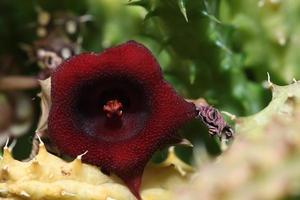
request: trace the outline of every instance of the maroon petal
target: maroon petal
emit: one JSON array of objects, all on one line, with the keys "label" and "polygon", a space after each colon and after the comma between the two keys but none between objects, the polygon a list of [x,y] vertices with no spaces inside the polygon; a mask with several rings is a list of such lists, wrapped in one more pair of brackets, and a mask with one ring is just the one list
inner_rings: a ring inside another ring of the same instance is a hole
[{"label": "maroon petal", "polygon": [[141,177],[145,166],[154,152],[166,145],[178,142],[179,137],[175,134],[176,130],[186,122],[196,117],[197,113],[195,106],[177,95],[170,85],[163,80],[160,66],[147,48],[133,41],[131,41],[116,47],[108,49],[100,54],[85,53],[74,57],[60,65],[52,75],[52,105],[49,117],[49,134],[60,150],[67,155],[74,157],[88,150],[88,153],[82,158],[85,162],[99,166],[105,173],[113,172],[123,179],[135,196],[140,199],[139,190],[141,182]]}]

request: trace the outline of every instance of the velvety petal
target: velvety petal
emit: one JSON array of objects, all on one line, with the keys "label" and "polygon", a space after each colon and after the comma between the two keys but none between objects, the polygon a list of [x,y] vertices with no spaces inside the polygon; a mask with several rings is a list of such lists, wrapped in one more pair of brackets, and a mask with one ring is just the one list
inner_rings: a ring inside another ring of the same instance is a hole
[{"label": "velvety petal", "polygon": [[[104,172],[112,172],[121,177],[135,195],[139,198],[139,188],[144,167],[154,152],[165,145],[178,142],[178,138],[174,134],[179,127],[197,115],[194,104],[185,101],[182,97],[178,96],[172,87],[163,79],[160,67],[150,51],[142,45],[132,41],[109,49],[100,54],[86,53],[71,58],[58,67],[52,76],[52,86],[51,91],[52,105],[49,116],[49,134],[58,147],[66,154],[74,157],[88,150],[83,159],[86,162],[99,166]],[[107,100],[111,98],[120,99],[125,106],[122,117],[117,121],[107,120],[105,114],[102,110],[103,99]]]}]

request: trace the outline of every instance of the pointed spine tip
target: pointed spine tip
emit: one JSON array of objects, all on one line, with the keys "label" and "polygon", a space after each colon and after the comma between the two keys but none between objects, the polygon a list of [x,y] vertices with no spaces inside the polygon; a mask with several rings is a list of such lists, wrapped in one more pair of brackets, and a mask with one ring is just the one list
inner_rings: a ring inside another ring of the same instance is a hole
[{"label": "pointed spine tip", "polygon": [[298,83],[300,81],[298,81],[294,78],[292,79],[294,84]]},{"label": "pointed spine tip", "polygon": [[41,146],[39,147],[44,146],[44,144],[39,134],[36,132],[36,135],[39,141],[39,146]]},{"label": "pointed spine tip", "polygon": [[88,151],[85,151],[85,152],[77,156],[76,159],[73,160],[73,163],[75,163],[75,165],[81,165],[82,163],[82,157],[88,153]]},{"label": "pointed spine tip", "polygon": [[4,149],[8,148],[8,144],[10,139],[8,135],[7,138],[7,139],[5,143]]},{"label": "pointed spine tip", "polygon": [[175,146],[172,146],[168,148],[168,153],[170,154],[174,154],[175,152]]},{"label": "pointed spine tip", "polygon": [[3,148],[4,154],[6,152],[10,154],[11,153],[11,149],[6,146]]},{"label": "pointed spine tip", "polygon": [[10,161],[8,160],[13,160],[12,154],[11,153],[11,149],[6,146],[3,148],[3,160]]},{"label": "pointed spine tip", "polygon": [[20,192],[20,196],[27,198],[30,198],[31,197],[30,194],[29,194],[25,191],[24,190]]},{"label": "pointed spine tip", "polygon": [[74,171],[76,171],[76,173],[80,173],[79,172],[82,166],[82,157],[88,153],[88,151],[85,151],[85,152],[77,156],[76,159],[74,159],[72,163],[71,163],[73,167]]},{"label": "pointed spine tip", "polygon": [[38,132],[35,133],[35,134],[38,139],[39,143],[38,144],[38,154],[36,155],[46,155],[48,153],[45,147],[44,143],[41,138]]},{"label": "pointed spine tip", "polygon": [[182,14],[186,22],[188,23],[189,20],[188,19],[187,13],[185,5],[185,2],[182,0],[178,0],[178,3],[180,11]]},{"label": "pointed spine tip", "polygon": [[237,116],[229,112],[225,111],[221,111],[221,113],[229,117],[231,119],[229,120],[236,121],[237,117]]},{"label": "pointed spine tip", "polygon": [[178,145],[182,145],[188,147],[194,147],[194,146],[188,139],[184,138],[178,143]]},{"label": "pointed spine tip", "polygon": [[270,75],[268,71],[267,73],[267,83],[266,87],[269,89],[273,90],[274,89],[274,85],[271,81]]},{"label": "pointed spine tip", "polygon": [[73,197],[77,195],[76,194],[63,190],[62,190],[60,194],[61,194],[61,196],[69,197]]},{"label": "pointed spine tip", "polygon": [[5,144],[5,145],[3,149],[3,159],[12,159],[11,150],[11,148],[9,148],[9,144],[8,146],[10,138],[8,136]]},{"label": "pointed spine tip", "polygon": [[48,154],[48,153],[44,144],[39,134],[37,133],[36,132],[37,139],[38,137],[39,145],[38,155],[44,155]]},{"label": "pointed spine tip", "polygon": [[81,161],[83,156],[87,154],[88,152],[88,150],[85,151],[85,152],[77,156],[76,159]]}]

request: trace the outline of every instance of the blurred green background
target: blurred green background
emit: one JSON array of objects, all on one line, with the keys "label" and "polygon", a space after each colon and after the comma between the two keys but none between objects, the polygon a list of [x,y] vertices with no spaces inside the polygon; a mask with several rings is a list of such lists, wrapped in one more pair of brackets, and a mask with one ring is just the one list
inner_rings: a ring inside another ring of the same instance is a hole
[{"label": "blurred green background", "polygon": [[[299,78],[300,70],[297,65],[300,60],[298,53],[300,46],[300,1],[290,0],[183,0],[139,0],[135,1],[117,0],[59,0],[29,0],[25,1],[17,0],[0,0],[0,78],[12,75],[37,76],[46,69],[39,67],[36,55],[31,53],[40,47],[40,41],[46,38],[52,32],[59,30],[56,36],[64,38],[64,44],[77,44],[76,50],[80,52],[91,51],[100,52],[104,49],[124,42],[128,40],[136,40],[151,49],[163,69],[164,76],[176,89],[183,97],[196,99],[203,96],[208,102],[220,110],[224,110],[239,116],[249,115],[259,111],[267,105],[271,98],[271,93],[263,87],[269,71],[273,83],[284,84],[291,83],[293,78]],[[40,113],[39,100],[35,98],[39,88],[21,92],[31,100],[33,110],[29,120],[31,129],[19,138],[14,151],[15,156],[20,159],[26,158],[30,151],[32,138]],[[194,143],[205,146],[209,153],[216,156],[220,151],[218,141],[208,136],[207,131],[199,122],[193,122],[179,132]],[[192,149],[184,147],[179,147],[178,152],[184,160],[190,161],[192,156]],[[75,20],[75,31],[65,23],[69,20]],[[5,98],[9,93],[21,91],[0,91],[0,97]],[[164,154],[160,152],[155,156],[158,160],[162,158]],[[50,24],[52,19],[57,19],[58,23]],[[54,44],[48,41],[44,46]]]}]

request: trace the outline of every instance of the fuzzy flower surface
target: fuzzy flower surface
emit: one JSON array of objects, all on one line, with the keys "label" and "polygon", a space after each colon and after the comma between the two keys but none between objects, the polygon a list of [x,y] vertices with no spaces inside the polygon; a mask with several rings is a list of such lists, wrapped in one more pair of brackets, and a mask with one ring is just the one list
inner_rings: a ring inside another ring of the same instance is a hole
[{"label": "fuzzy flower surface", "polygon": [[140,199],[139,189],[144,168],[154,152],[167,145],[180,142],[181,138],[176,134],[176,130],[185,123],[198,115],[194,104],[186,101],[176,94],[174,90],[163,78],[159,64],[148,49],[137,42],[130,41],[124,44],[108,49],[99,54],[89,53],[83,53],[64,62],[55,70],[52,76],[51,96],[52,104],[49,115],[49,133],[50,137],[62,152],[70,156],[75,157],[82,153],[87,152],[83,157],[83,161],[100,167],[102,171],[108,173],[112,172],[119,176],[125,183],[136,197]]}]

